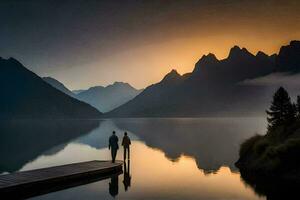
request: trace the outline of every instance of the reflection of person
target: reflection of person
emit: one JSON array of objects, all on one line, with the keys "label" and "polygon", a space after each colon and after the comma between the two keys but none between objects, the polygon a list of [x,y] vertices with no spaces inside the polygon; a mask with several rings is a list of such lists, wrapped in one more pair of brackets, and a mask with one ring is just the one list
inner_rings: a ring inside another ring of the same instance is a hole
[{"label": "reflection of person", "polygon": [[109,184],[109,191],[110,195],[114,197],[118,195],[118,175],[113,175],[111,178],[111,180]]},{"label": "reflection of person", "polygon": [[113,132],[109,139],[109,148],[111,151],[112,161],[114,164],[117,153],[118,147],[119,149],[118,142],[118,138],[115,134],[115,131],[113,131]]},{"label": "reflection of person", "polygon": [[126,192],[128,189],[129,186],[130,188],[131,182],[130,167],[130,160],[128,160],[128,166],[126,166],[126,160],[124,163],[124,177],[123,182],[125,190]]},{"label": "reflection of person", "polygon": [[129,148],[131,144],[131,141],[127,134],[127,132],[125,132],[124,135],[122,142],[122,146],[124,147],[124,161],[126,158],[126,151],[128,154],[128,159],[130,159],[130,148]]}]

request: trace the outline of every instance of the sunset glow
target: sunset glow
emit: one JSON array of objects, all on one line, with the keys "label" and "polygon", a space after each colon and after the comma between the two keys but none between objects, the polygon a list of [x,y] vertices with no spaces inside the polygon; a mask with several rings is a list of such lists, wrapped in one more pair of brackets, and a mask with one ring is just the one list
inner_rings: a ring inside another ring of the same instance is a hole
[{"label": "sunset glow", "polygon": [[[4,48],[0,49],[0,54],[7,57],[11,56],[16,57],[32,70],[42,76],[51,76],[63,82],[69,89],[82,89],[97,85],[108,85],[115,81],[122,81],[127,82],[137,88],[143,88],[161,80],[165,74],[174,68],[181,74],[193,71],[195,62],[203,55],[212,52],[220,59],[226,58],[231,47],[235,45],[246,48],[254,54],[260,50],[268,54],[277,53],[281,45],[300,38],[300,20],[299,16],[300,8],[299,1],[277,1],[273,0],[263,1],[206,1],[152,1],[133,4],[127,4],[122,1],[106,2],[90,1],[84,4],[79,1],[73,4],[63,3],[64,6],[43,5],[36,2],[24,5],[25,12],[21,13],[16,10],[11,9],[17,2],[1,6],[1,22],[6,24],[8,28],[2,30],[0,41]],[[26,37],[19,35],[24,29],[29,31]],[[15,18],[19,18],[23,17],[15,27]],[[64,7],[68,7],[70,12],[65,12]]]},{"label": "sunset glow", "polygon": [[[251,189],[242,184],[239,173],[235,174],[227,167],[221,167],[217,173],[207,175],[202,171],[198,169],[194,159],[186,156],[181,156],[179,160],[175,162],[168,160],[161,151],[150,148],[139,142],[133,142],[133,154],[131,167],[132,175],[132,186],[131,194],[124,193],[120,188],[120,191],[124,197],[130,198],[131,195],[142,198],[146,196],[150,198],[155,196],[156,193],[166,197],[171,196],[173,197],[177,195],[184,197],[194,198],[196,197],[201,199],[203,198],[216,199],[221,197],[224,198],[233,198],[233,196],[243,199],[259,199]],[[63,150],[54,156],[43,156],[25,166],[22,170],[26,170],[34,168],[40,168],[46,166],[51,166],[51,163],[56,163],[65,164],[64,160],[69,159],[74,155],[89,155],[89,159],[109,158],[109,151],[103,149],[97,150],[86,145],[74,144],[70,144]],[[97,184],[92,184],[88,190],[92,193],[100,193],[98,184],[102,183],[95,183]],[[73,162],[77,162],[86,160],[85,158],[80,156],[73,159]],[[122,151],[119,157],[121,160]],[[163,185],[166,187],[158,187]],[[120,178],[122,180],[122,174]]]}]

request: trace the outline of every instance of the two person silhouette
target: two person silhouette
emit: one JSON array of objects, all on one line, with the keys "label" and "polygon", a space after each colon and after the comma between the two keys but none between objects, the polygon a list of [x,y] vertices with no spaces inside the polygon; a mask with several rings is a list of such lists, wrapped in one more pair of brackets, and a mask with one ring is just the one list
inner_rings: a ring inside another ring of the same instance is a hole
[{"label": "two person silhouette", "polygon": [[[126,191],[127,191],[131,184],[130,165],[130,149],[131,141],[126,131],[124,134],[122,141],[122,145],[124,149],[124,177],[123,182],[125,190]],[[114,163],[116,158],[117,152],[119,148],[118,141],[119,140],[117,136],[116,135],[115,131],[113,131],[112,134],[109,139],[109,146],[108,146],[111,151],[112,161]],[[109,191],[110,195],[114,197],[118,195],[118,175],[113,175],[112,177],[111,175],[111,180],[109,184]],[[126,161],[126,157],[127,159],[127,164]]]},{"label": "two person silhouette", "polygon": [[[116,135],[115,131],[113,131],[112,134],[109,139],[109,149],[111,150],[112,162],[114,163],[116,158],[117,152],[119,148],[118,141],[119,140],[117,136]],[[130,158],[130,149],[131,141],[128,135],[127,136],[127,132],[124,132],[123,140],[122,141],[122,145],[124,149],[124,160],[126,160],[126,155],[128,155],[128,161]]]},{"label": "two person silhouette", "polygon": [[[110,177],[111,179],[109,185],[109,192],[111,196],[115,198],[118,195],[119,191],[119,174],[115,174]],[[124,169],[123,180],[124,188],[125,192],[129,190],[127,189],[131,186],[131,182],[130,165],[130,160],[127,160],[127,163],[125,160],[124,165]]]},{"label": "two person silhouette", "polygon": [[[113,197],[115,198],[119,193],[119,174],[115,174],[110,177],[109,188],[109,194]],[[131,182],[130,167],[130,160],[127,160],[127,163],[125,160],[124,165],[124,170],[123,181],[125,192],[127,192],[129,187],[131,186]]]}]

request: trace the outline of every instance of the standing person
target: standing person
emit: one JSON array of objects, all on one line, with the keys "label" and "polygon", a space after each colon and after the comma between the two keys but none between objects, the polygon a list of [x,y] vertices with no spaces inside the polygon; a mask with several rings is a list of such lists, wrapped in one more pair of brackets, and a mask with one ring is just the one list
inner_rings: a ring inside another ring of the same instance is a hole
[{"label": "standing person", "polygon": [[118,142],[118,138],[115,133],[115,131],[113,131],[113,132],[109,139],[109,148],[111,151],[112,161],[114,164],[117,153],[118,148],[119,150]]},{"label": "standing person", "polygon": [[130,158],[130,148],[129,148],[131,144],[131,140],[130,139],[127,135],[127,132],[125,132],[124,135],[122,142],[122,146],[124,147],[124,160],[126,160],[126,152],[128,152],[128,161]]}]

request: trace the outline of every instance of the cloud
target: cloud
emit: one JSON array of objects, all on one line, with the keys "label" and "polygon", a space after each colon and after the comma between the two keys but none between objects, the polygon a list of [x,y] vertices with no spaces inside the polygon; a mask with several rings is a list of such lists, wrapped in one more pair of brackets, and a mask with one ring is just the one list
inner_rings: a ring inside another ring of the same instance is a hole
[{"label": "cloud", "polygon": [[300,74],[282,73],[273,73],[266,76],[259,77],[254,79],[247,79],[239,83],[240,85],[244,85],[263,86],[281,86],[296,87],[300,87]]}]

